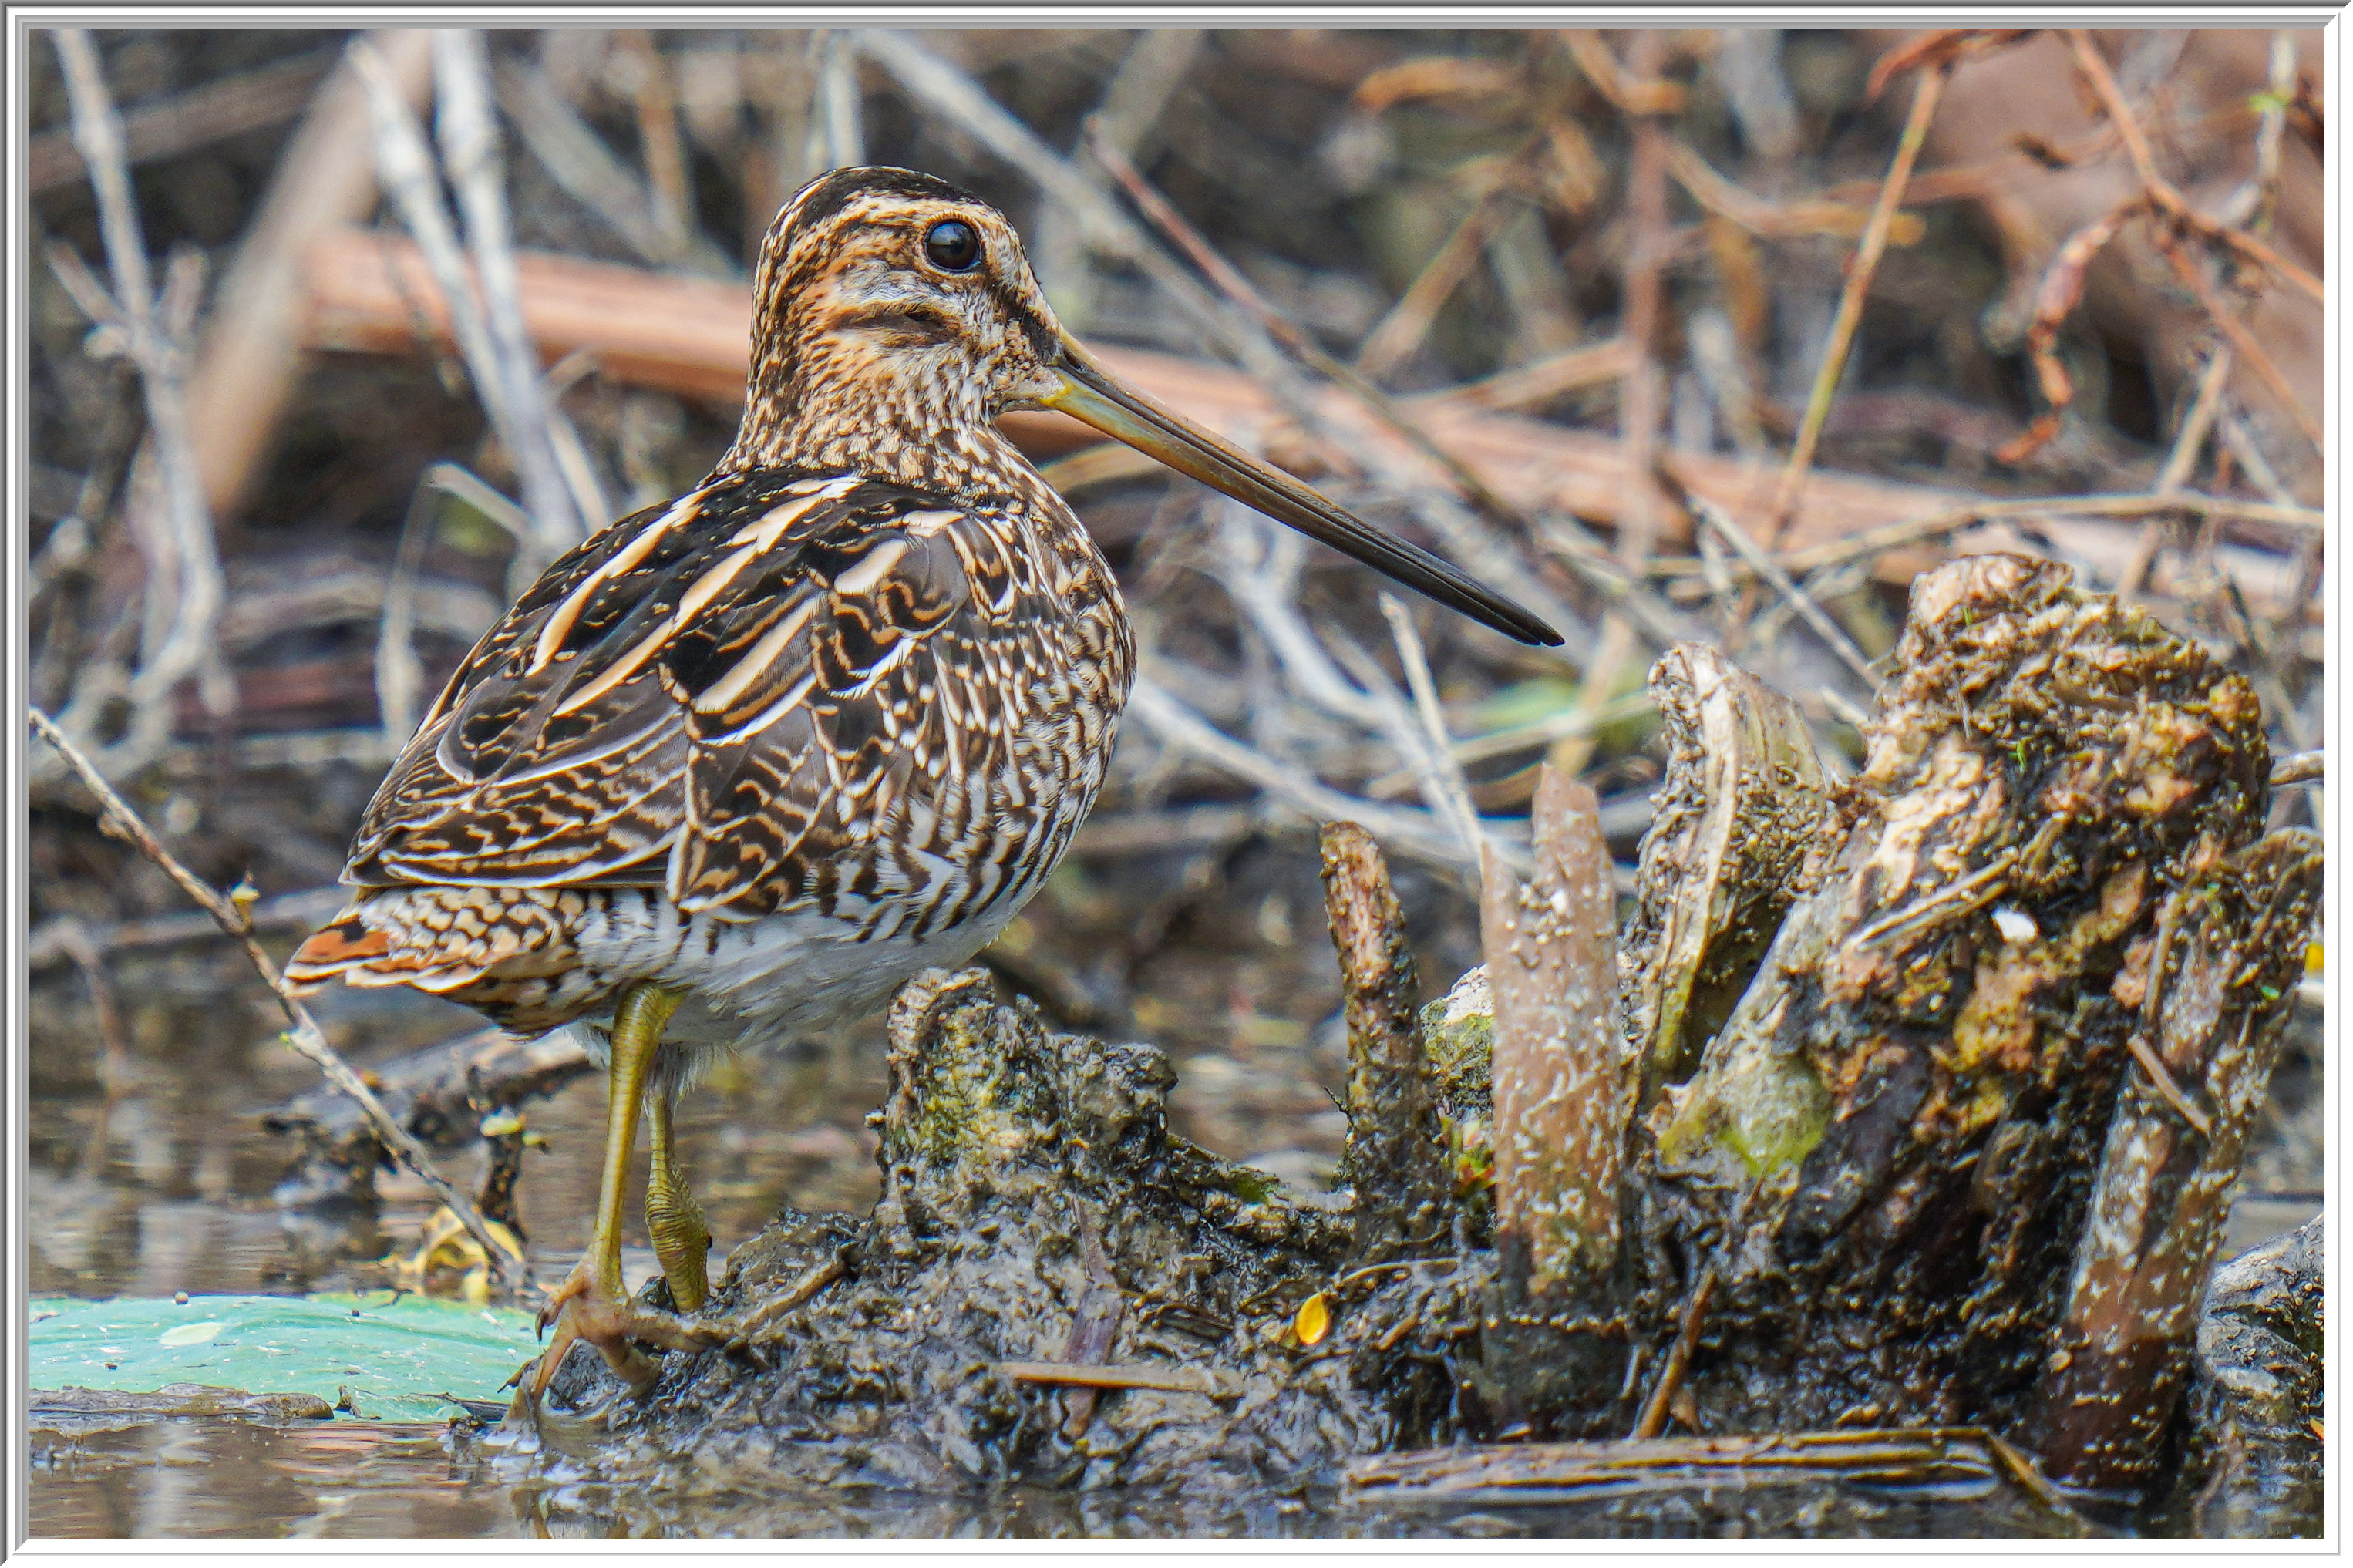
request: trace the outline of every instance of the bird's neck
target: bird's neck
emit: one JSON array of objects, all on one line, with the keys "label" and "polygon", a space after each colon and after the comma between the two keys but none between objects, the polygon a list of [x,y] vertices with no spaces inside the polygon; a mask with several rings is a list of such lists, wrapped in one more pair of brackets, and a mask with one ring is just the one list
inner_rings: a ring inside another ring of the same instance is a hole
[{"label": "bird's neck", "polygon": [[1034,470],[993,424],[981,378],[944,369],[929,354],[877,354],[867,343],[818,341],[789,351],[765,344],[754,359],[743,423],[719,468],[787,468],[814,472],[856,472],[948,498],[978,503],[1028,496],[1040,486]]}]

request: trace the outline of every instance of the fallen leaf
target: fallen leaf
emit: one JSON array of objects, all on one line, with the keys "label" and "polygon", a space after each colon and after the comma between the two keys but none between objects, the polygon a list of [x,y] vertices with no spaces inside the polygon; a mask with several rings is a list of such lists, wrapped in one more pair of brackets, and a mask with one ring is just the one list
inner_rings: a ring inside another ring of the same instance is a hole
[{"label": "fallen leaf", "polygon": [[159,1344],[169,1348],[206,1342],[215,1338],[227,1326],[222,1321],[206,1321],[178,1326],[165,1331],[159,1338]]}]

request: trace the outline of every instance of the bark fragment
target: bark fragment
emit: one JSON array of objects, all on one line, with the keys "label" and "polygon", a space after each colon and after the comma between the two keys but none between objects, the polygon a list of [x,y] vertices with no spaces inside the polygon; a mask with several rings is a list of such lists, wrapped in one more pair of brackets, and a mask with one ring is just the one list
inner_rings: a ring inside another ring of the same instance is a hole
[{"label": "bark fragment", "polygon": [[1541,773],[1534,806],[1535,878],[1525,887],[1492,854],[1483,862],[1482,934],[1495,1007],[1493,1050],[1493,1142],[1497,1245],[1506,1286],[1528,1303],[1568,1304],[1589,1299],[1614,1270],[1620,1241],[1619,1187],[1627,1111],[1622,1047],[1614,1023],[1616,973],[1614,901],[1597,798],[1589,788],[1548,765]]},{"label": "bark fragment", "polygon": [[2144,1073],[2128,1079],[2120,1095],[2078,1250],[2066,1308],[2030,1426],[2053,1480],[2099,1490],[2135,1489],[2151,1477],[2189,1368],[2200,1299],[2221,1236],[2246,1131],[2259,1110],[2322,895],[2325,854],[2317,834],[2296,828],[2272,835],[2176,890],[2160,927],[2173,938],[2141,982],[2162,1005],[2145,1009],[2156,1057],[2177,1086],[2211,1121],[2211,1135],[2196,1129]]},{"label": "bark fragment", "polygon": [[1785,1335],[1765,1354],[1695,1356],[1690,1381],[1713,1426],[1897,1420],[2014,1422],[2026,1416],[2067,1281],[2143,995],[2129,984],[2172,889],[2208,873],[2261,831],[2269,764],[2258,706],[2245,682],[2137,612],[2072,588],[2066,568],[2013,557],[1979,557],[1948,565],[1918,580],[1893,684],[1868,731],[1867,764],[1840,802],[1846,832],[1818,888],[1793,904],[1759,971],[1689,1082],[1662,1095],[1652,1169],[1633,1173],[1645,1190],[1644,1338],[1664,1346],[1672,1311],[1705,1263],[1719,1267],[1718,1319],[1781,1324]]},{"label": "bark fragment", "polygon": [[1424,1254],[1446,1233],[1451,1182],[1416,1003],[1413,955],[1404,935],[1403,920],[1379,847],[1361,826],[1329,822],[1322,829],[1322,870],[1329,923],[1342,973],[1350,1058],[1345,1106],[1350,1123],[1347,1172],[1354,1190],[1356,1246],[1359,1260]]},{"label": "bark fragment", "polygon": [[1648,685],[1664,720],[1670,761],[1640,853],[1638,903],[1620,952],[1622,1016],[1641,1082],[1639,1104],[1648,1104],[1662,1084],[1683,1079],[1744,992],[1790,903],[1818,879],[1830,837],[1831,786],[1796,704],[1704,644],[1671,647],[1653,666]]}]

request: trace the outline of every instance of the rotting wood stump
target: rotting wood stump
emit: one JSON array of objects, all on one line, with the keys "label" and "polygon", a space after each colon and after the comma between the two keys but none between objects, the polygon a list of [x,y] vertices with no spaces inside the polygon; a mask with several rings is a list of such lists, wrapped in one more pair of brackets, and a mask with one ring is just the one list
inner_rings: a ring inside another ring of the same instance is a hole
[{"label": "rotting wood stump", "polygon": [[[2263,1091],[2321,897],[2321,843],[2299,829],[2264,835],[2270,762],[2253,691],[2199,649],[2045,563],[1997,555],[1922,576],[1857,777],[1833,789],[1787,701],[1703,647],[1676,648],[1654,670],[1671,758],[1629,925],[1616,932],[1588,795],[1558,777],[1539,787],[1533,883],[1490,868],[1484,906],[1489,963],[1416,1014],[1409,954],[1377,850],[1358,828],[1327,829],[1324,866],[1350,1024],[1348,1194],[1308,1196],[1171,1137],[1162,1110],[1174,1070],[1155,1049],[1054,1034],[977,972],[918,979],[892,1010],[881,1200],[866,1220],[789,1215],[734,1251],[710,1310],[738,1323],[735,1344],[670,1360],[649,1402],[623,1401],[595,1357],[575,1358],[556,1384],[559,1406],[600,1405],[594,1423],[553,1409],[540,1436],[614,1479],[734,1488],[822,1482],[1280,1488],[1333,1481],[1362,1459],[1351,1495],[1378,1502],[1420,1471],[1370,1458],[1469,1439],[1440,1468],[1468,1496],[1506,1496],[1540,1441],[1607,1471],[1610,1440],[1725,1439],[1808,1433],[1808,1474],[1867,1448],[1874,1484],[1917,1447],[1922,1486],[1947,1485],[1956,1442],[1990,1486],[2137,1498],[2161,1483],[2231,1179]],[[1781,1449],[1734,1441],[1706,1449],[1711,1467]]]}]

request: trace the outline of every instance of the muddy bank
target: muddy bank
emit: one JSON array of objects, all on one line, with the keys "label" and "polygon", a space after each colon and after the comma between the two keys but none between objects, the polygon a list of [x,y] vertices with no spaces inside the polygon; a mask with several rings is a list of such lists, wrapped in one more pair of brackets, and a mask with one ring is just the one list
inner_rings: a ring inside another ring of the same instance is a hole
[{"label": "muddy bank", "polygon": [[[2206,1278],[2317,911],[2322,853],[2309,832],[2263,832],[2271,767],[2253,692],[2195,647],[2043,563],[1991,556],[1923,577],[1858,777],[1832,787],[1775,695],[1704,649],[1678,649],[1653,675],[1671,731],[1671,765],[1622,943],[1597,876],[1590,794],[1539,786],[1535,881],[1490,868],[1489,968],[1421,1012],[1379,855],[1356,829],[1326,830],[1324,872],[1350,1005],[1348,1192],[1307,1195],[1169,1135],[1164,1102],[1176,1073],[1156,1049],[1055,1032],[978,971],[925,975],[892,1011],[880,1203],[863,1222],[789,1213],[732,1255],[712,1313],[732,1342],[670,1362],[650,1401],[622,1400],[593,1357],[568,1363],[536,1436],[512,1417],[497,1446],[561,1472],[710,1495],[819,1483],[923,1490],[1006,1485],[1307,1492],[1371,1456],[1470,1440],[1463,1496],[1494,1491],[1479,1468],[1588,1460],[1545,1440],[1954,1430],[1971,1458],[1873,1471],[1881,1484],[2021,1489],[2063,1519],[2073,1500],[2129,1506],[2169,1479]],[[1396,1505],[1363,1470],[1361,1501]]]}]

